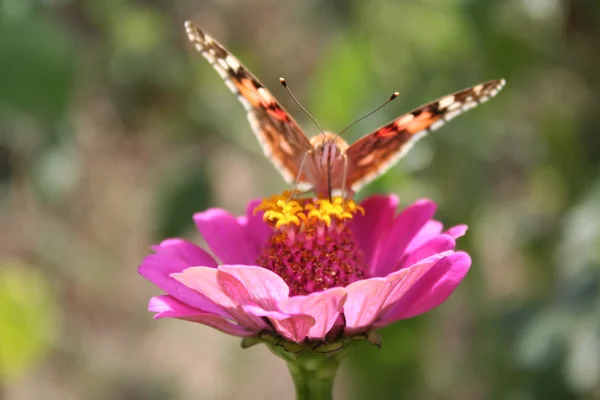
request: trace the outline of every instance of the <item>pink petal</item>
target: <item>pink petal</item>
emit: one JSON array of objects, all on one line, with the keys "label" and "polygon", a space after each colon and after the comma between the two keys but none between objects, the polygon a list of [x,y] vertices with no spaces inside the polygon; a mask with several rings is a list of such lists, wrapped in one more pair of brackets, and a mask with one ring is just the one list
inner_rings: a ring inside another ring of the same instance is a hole
[{"label": "pink petal", "polygon": [[253,335],[255,333],[220,316],[208,313],[203,313],[198,310],[187,305],[168,295],[163,295],[151,298],[148,308],[150,312],[157,312],[154,319],[165,318],[175,318],[200,323],[219,330],[225,333],[241,337]]},{"label": "pink petal", "polygon": [[419,200],[402,211],[395,219],[392,227],[383,240],[370,266],[370,276],[384,276],[392,272],[400,258],[416,235],[431,218],[435,212],[436,206],[434,202],[427,200]]},{"label": "pink petal", "polygon": [[249,304],[243,307],[248,312],[256,316],[265,317],[269,319],[279,334],[280,334],[287,339],[299,343],[304,341],[310,330],[315,324],[315,318],[309,315],[299,314],[291,315],[278,311],[270,311],[258,306]]},{"label": "pink petal", "polygon": [[305,315],[291,315],[280,310],[277,304],[280,300],[286,299],[289,294],[289,288],[283,279],[271,271],[261,267],[224,265],[219,267],[220,272],[233,278],[245,288],[245,292],[236,287],[221,285],[224,291],[239,304],[244,305],[244,311],[248,312],[255,316],[268,317],[277,331],[284,337],[297,342],[303,341],[311,327],[315,324],[315,318]]},{"label": "pink petal", "polygon": [[463,236],[466,232],[468,230],[468,226],[463,224],[459,225],[457,225],[448,229],[445,233],[451,236],[456,239]]},{"label": "pink petal", "polygon": [[349,225],[354,237],[365,256],[365,261],[367,265],[371,265],[373,256],[382,237],[384,237],[392,225],[392,223],[399,201],[397,197],[393,195],[389,196],[375,195],[368,198],[361,203],[361,206],[365,208],[365,216],[358,214],[351,220]]},{"label": "pink petal", "polygon": [[424,259],[434,255],[440,253],[450,250],[454,250],[456,243],[454,238],[446,234],[442,234],[433,237],[418,247],[410,251],[408,251],[403,255],[396,268],[396,270],[408,267]]},{"label": "pink petal", "polygon": [[289,288],[280,276],[265,268],[252,266],[244,266],[224,265],[219,267],[219,271],[224,275],[230,276],[235,282],[239,282],[246,290],[242,290],[232,285],[225,285],[221,283],[224,292],[239,304],[244,306],[244,311],[260,317],[268,317],[277,331],[284,337],[298,342],[304,340],[308,331],[315,324],[315,318],[303,315],[297,315],[281,314],[277,304],[281,300],[287,298],[289,294]]},{"label": "pink petal", "polygon": [[[273,310],[277,309],[277,302],[289,296],[289,287],[281,277],[275,273],[265,268],[254,266],[221,265],[218,270],[229,275],[230,275],[243,285],[248,296],[248,298],[240,296],[239,301],[250,302],[255,304],[267,310]],[[227,292],[232,298],[242,292]]]},{"label": "pink petal", "polygon": [[254,239],[260,250],[266,243],[273,233],[273,229],[271,226],[264,222],[262,217],[265,211],[260,211],[254,212],[257,206],[261,204],[262,200],[260,199],[256,199],[249,202],[244,216],[238,218],[238,221]]},{"label": "pink petal", "polygon": [[166,318],[174,318],[191,316],[201,314],[201,311],[182,302],[169,295],[160,295],[151,298],[148,305],[148,311],[157,313],[154,317],[155,319]]},{"label": "pink petal", "polygon": [[313,317],[316,321],[308,333],[308,337],[315,339],[324,339],[327,334],[334,324],[343,310],[343,306],[347,298],[347,294],[344,288],[336,287],[320,292],[313,293],[305,296],[295,296],[282,300],[278,303],[278,307],[284,312],[288,314],[305,314]]},{"label": "pink petal", "polygon": [[421,229],[415,236],[409,245],[406,250],[408,252],[421,245],[428,240],[437,235],[441,233],[443,228],[443,224],[439,221],[435,220],[429,220]]},{"label": "pink petal", "polygon": [[416,281],[440,259],[444,255],[437,255],[428,259],[422,261],[419,265],[401,270],[389,275],[384,278],[373,278],[352,283],[346,289],[349,295],[344,308],[346,321],[346,334],[350,334],[364,330],[375,323],[380,317],[380,314],[402,295],[399,294],[408,291],[415,281]]},{"label": "pink petal", "polygon": [[265,322],[260,318],[246,312],[243,308],[250,296],[243,284],[232,276],[219,270],[210,268],[200,267],[193,267],[187,269],[180,273],[172,275],[175,279],[191,289],[195,290],[225,309],[234,321],[244,326],[248,329],[256,332],[268,328]]},{"label": "pink petal", "polygon": [[240,264],[251,265],[255,263],[260,253],[260,249],[255,239],[246,230],[243,226],[238,223],[237,219],[226,211],[221,209],[211,209],[194,215],[194,220],[202,236],[210,248],[221,261],[224,264]]},{"label": "pink petal", "polygon": [[225,311],[204,296],[190,289],[173,279],[170,275],[181,271],[192,266],[206,266],[212,268],[216,267],[216,262],[205,251],[194,244],[182,239],[168,239],[153,248],[156,253],[145,257],[138,269],[138,273],[153,283],[165,292],[171,295],[177,299],[202,312],[206,312],[223,316],[229,316]]},{"label": "pink petal", "polygon": [[346,333],[350,334],[362,330],[370,325],[379,314],[387,298],[392,291],[393,287],[383,278],[371,278],[364,280],[356,281],[347,286],[346,289],[348,296],[344,306],[344,314],[346,322]]},{"label": "pink petal", "polygon": [[180,262],[178,265],[182,270],[190,266],[199,265],[216,268],[217,264],[213,257],[206,252],[205,250],[193,243],[184,239],[176,238],[163,240],[158,246],[152,246],[152,248],[156,253],[163,252],[168,253],[172,256],[177,258]]},{"label": "pink petal", "polygon": [[392,293],[388,297],[382,309],[384,314],[402,298],[420,279],[434,267],[437,262],[454,253],[451,251],[448,251],[436,254],[427,258],[419,260],[417,263],[408,267],[397,271],[389,275],[385,278],[393,287]]},{"label": "pink petal", "polygon": [[[399,319],[403,319],[412,317],[428,311],[445,301],[463,279],[470,268],[471,260],[467,253],[461,252],[456,252],[438,261],[421,277],[410,286],[409,290],[405,291],[398,296],[398,299],[384,315],[382,319],[375,325],[379,327],[384,326]],[[414,267],[410,267],[400,271],[410,270]]]}]

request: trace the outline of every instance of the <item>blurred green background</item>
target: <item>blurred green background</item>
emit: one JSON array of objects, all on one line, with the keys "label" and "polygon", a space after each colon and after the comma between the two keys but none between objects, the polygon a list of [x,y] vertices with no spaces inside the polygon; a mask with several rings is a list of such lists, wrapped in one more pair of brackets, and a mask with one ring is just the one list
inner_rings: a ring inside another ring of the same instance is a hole
[{"label": "blurred green background", "polygon": [[292,384],[282,361],[270,355],[264,345],[241,351],[238,340],[196,324],[170,320],[153,321],[145,303],[160,291],[137,275],[136,268],[151,244],[175,234],[199,240],[191,219],[192,213],[215,205],[241,213],[248,199],[274,193],[287,187],[260,151],[239,104],[205,60],[187,43],[182,22],[189,18],[222,42],[264,82],[311,135],[317,131],[277,83],[283,75],[296,95],[324,127],[336,131],[375,107],[396,90],[402,93],[396,101],[347,132],[350,141],[419,105],[478,82],[503,77],[509,82],[497,98],[459,118],[418,144],[400,164],[359,194],[398,192],[403,204],[425,196],[439,203],[438,215],[446,224],[469,223],[469,234],[458,243],[473,256],[473,269],[449,301],[429,314],[383,329],[383,350],[362,346],[346,361],[336,383],[337,399],[599,399],[600,391],[600,1],[596,0],[369,0],[334,1],[218,0],[0,0],[0,398],[12,400],[47,399],[292,399]]}]

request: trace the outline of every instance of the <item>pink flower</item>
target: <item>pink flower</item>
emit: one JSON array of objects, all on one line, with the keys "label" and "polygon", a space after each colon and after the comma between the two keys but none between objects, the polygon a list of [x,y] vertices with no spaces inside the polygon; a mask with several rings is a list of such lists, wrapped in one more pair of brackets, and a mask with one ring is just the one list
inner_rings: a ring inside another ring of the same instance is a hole
[{"label": "pink flower", "polygon": [[333,340],[362,334],[400,320],[424,313],[444,302],[466,275],[472,261],[467,253],[454,251],[455,239],[463,235],[467,228],[463,225],[453,227],[443,232],[442,223],[432,219],[436,206],[431,200],[419,200],[396,215],[398,200],[395,196],[372,196],[358,206],[351,201],[298,199],[291,201],[284,195],[270,199],[250,202],[245,215],[237,218],[223,209],[211,209],[194,215],[197,227],[217,260],[201,247],[183,239],[169,239],[153,247],[155,253],[146,257],[139,268],[139,273],[167,293],[150,299],[149,310],[156,313],[155,318],[177,318],[205,324],[229,334],[244,337],[268,331],[289,341],[300,343],[306,340]]}]

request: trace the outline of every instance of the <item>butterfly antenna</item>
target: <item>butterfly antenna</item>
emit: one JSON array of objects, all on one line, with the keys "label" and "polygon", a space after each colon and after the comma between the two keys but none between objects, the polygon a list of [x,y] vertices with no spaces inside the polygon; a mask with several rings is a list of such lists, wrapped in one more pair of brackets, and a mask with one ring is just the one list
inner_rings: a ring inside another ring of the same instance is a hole
[{"label": "butterfly antenna", "polygon": [[299,102],[295,97],[289,88],[288,89],[287,83],[284,78],[281,77],[279,80],[281,84],[285,89],[294,101],[305,113],[315,124],[323,135],[325,136],[324,130],[321,127],[316,120]]},{"label": "butterfly antenna", "polygon": [[336,135],[336,138],[340,136],[351,127],[378,111],[390,102],[399,96],[399,92],[394,92],[388,100],[374,110],[370,112],[364,116],[353,122],[342,130],[341,132]]},{"label": "butterfly antenna", "polygon": [[332,203],[332,186],[331,167],[330,158],[328,155],[327,160],[327,176],[328,194],[328,198],[330,203]]}]

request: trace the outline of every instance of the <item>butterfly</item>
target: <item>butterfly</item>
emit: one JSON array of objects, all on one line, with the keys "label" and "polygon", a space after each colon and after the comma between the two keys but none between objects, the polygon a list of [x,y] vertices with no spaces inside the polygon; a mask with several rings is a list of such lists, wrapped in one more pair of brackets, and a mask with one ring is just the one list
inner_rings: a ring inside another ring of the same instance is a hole
[{"label": "butterfly", "polygon": [[351,195],[376,178],[383,174],[408,152],[416,141],[460,114],[494,97],[505,85],[505,79],[492,80],[446,96],[418,108],[396,119],[368,134],[350,145],[338,135],[325,131],[309,139],[298,125],[264,86],[234,57],[220,44],[188,20],[185,27],[188,38],[195,47],[210,63],[246,109],[249,122],[260,143],[266,157],[270,159],[288,184],[295,183],[297,191],[313,191],[320,196],[327,195],[331,197],[332,191],[340,191],[346,195]]}]

